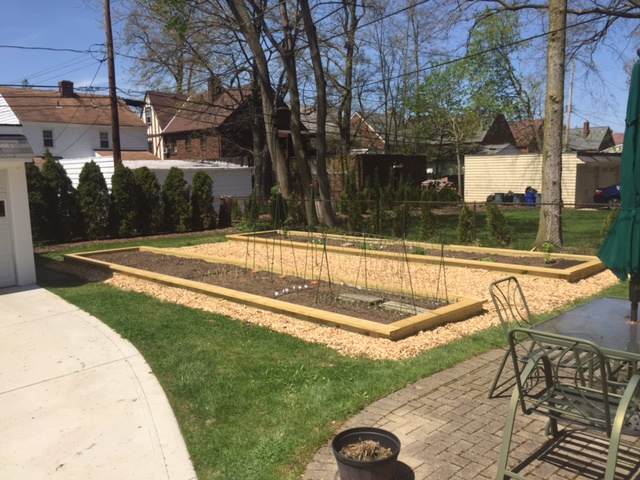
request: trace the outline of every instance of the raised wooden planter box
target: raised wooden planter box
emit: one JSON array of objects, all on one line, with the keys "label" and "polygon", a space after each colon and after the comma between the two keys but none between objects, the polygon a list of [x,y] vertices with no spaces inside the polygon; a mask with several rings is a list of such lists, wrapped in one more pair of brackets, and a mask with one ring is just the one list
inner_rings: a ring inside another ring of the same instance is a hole
[{"label": "raised wooden planter box", "polygon": [[[435,264],[443,263],[448,266],[464,267],[505,272],[509,274],[517,274],[562,279],[573,282],[583,279],[605,270],[606,266],[595,256],[554,253],[550,254],[551,259],[558,261],[567,260],[578,263],[565,269],[551,266],[537,266],[515,263],[508,263],[456,258],[452,258],[456,252],[473,253],[486,256],[506,256],[522,260],[533,259],[539,260],[545,258],[545,253],[516,250],[454,245],[444,245],[445,255],[423,255],[407,253],[396,253],[383,250],[362,249],[323,244],[323,239],[358,245],[365,243],[400,244],[401,241],[340,235],[328,235],[316,233],[289,231],[286,235],[273,231],[228,235],[227,240],[254,244],[281,245],[286,247],[299,249],[320,248],[331,252],[352,255],[364,255],[378,258],[399,259],[416,263]],[[405,242],[406,247],[440,251],[443,247],[442,245],[418,242]],[[315,243],[301,242],[292,239],[302,237],[312,239]],[[274,234],[282,234],[281,238],[274,237]]]},{"label": "raised wooden planter box", "polygon": [[[300,319],[376,337],[397,340],[410,336],[420,331],[433,328],[440,325],[465,319],[483,312],[484,300],[450,295],[448,305],[399,320],[388,325],[368,320],[330,312],[231,289],[115,264],[91,258],[91,256],[103,252],[128,251],[145,251],[179,257],[198,259],[214,263],[244,266],[244,262],[226,258],[225,259],[148,247],[134,247],[112,250],[96,251],[65,255],[63,260],[91,264],[115,272],[173,287],[177,287],[265,310],[292,316]],[[429,297],[429,294],[420,291],[419,296]],[[333,274],[332,281],[342,281]],[[293,276],[296,272],[284,272]]]}]

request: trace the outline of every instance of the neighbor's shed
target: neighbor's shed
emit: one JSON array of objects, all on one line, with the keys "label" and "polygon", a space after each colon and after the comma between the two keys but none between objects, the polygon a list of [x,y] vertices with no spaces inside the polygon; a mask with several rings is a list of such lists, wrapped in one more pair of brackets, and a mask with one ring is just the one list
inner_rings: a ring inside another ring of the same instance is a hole
[{"label": "neighbor's shed", "polygon": [[25,169],[25,163],[33,161],[33,153],[25,136],[18,134],[7,134],[0,130],[0,287],[32,284],[36,282],[36,275],[30,221],[30,216]]},{"label": "neighbor's shed", "polygon": [[[490,195],[510,192],[524,194],[527,187],[533,187],[541,194],[542,178],[542,154],[511,154],[507,155],[465,155],[465,202],[485,202]],[[564,153],[562,159],[562,200],[565,206],[587,206],[593,203],[593,198],[596,188],[611,185],[620,181],[621,161],[621,154],[592,154],[580,152]]]}]

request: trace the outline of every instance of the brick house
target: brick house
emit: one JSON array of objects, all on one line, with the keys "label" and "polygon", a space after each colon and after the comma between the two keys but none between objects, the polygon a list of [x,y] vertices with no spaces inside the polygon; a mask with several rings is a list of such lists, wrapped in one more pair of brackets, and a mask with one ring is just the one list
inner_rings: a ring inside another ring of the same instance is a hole
[{"label": "brick house", "polygon": [[[223,159],[244,165],[252,165],[254,124],[260,125],[262,120],[256,122],[257,116],[261,116],[261,112],[254,105],[252,88],[247,86],[223,90],[220,83],[214,79],[209,82],[208,92],[203,94],[185,95],[157,92],[146,92],[143,114],[147,127],[149,150],[162,159],[205,161]],[[277,123],[285,157],[289,157],[290,147],[289,136],[290,112],[285,103],[278,108]]]}]

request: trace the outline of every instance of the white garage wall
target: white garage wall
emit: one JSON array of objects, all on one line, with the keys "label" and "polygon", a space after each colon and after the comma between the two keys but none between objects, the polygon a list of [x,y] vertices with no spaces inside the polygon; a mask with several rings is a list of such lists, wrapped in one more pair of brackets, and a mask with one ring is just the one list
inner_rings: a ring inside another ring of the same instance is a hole
[{"label": "white garage wall", "polygon": [[[207,164],[196,162],[161,160],[149,161],[123,161],[124,166],[134,169],[146,166],[155,174],[160,184],[164,183],[171,167],[177,167],[182,170],[186,181],[191,185],[196,172],[204,171],[213,179],[213,191],[216,207],[218,207],[220,196],[231,196],[239,198],[245,198],[250,196],[252,192],[252,183],[253,167],[242,167],[221,162],[214,162]],[[61,162],[73,184],[77,188],[80,173],[85,164],[92,160],[99,166],[109,188],[111,187],[111,180],[114,170],[113,157],[62,159]]]},{"label": "white garage wall", "polygon": [[[542,156],[538,154],[523,154],[519,155],[471,156],[465,156],[465,202],[485,202],[488,196],[497,193],[505,193],[509,191],[524,194],[526,189],[529,185],[541,193],[542,187]],[[577,165],[582,163],[575,154],[565,154],[562,158],[562,199],[564,203],[572,205],[576,202]]]},{"label": "white garage wall", "polygon": [[33,160],[29,159],[16,159],[10,162],[3,159],[0,163],[0,175],[4,177],[5,191],[8,197],[7,208],[9,217],[12,223],[11,227],[15,265],[16,285],[28,285],[36,283],[36,275],[32,239],[26,177],[24,164]]}]

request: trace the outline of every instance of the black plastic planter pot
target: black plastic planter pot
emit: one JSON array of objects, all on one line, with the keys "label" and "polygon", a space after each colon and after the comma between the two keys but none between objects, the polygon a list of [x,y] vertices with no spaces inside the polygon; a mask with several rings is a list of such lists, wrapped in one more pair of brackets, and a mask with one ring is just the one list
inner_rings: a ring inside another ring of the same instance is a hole
[{"label": "black plastic planter pot", "polygon": [[[397,461],[401,446],[400,440],[392,433],[382,429],[371,427],[359,427],[343,431],[334,437],[331,446],[336,459],[341,480],[393,480],[397,465]],[[339,453],[342,448],[348,445],[355,444],[367,440],[377,441],[381,446],[392,450],[392,455],[384,459],[371,461],[366,461],[351,459]]]}]

